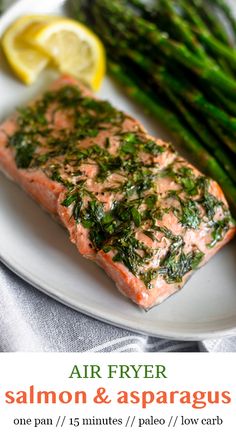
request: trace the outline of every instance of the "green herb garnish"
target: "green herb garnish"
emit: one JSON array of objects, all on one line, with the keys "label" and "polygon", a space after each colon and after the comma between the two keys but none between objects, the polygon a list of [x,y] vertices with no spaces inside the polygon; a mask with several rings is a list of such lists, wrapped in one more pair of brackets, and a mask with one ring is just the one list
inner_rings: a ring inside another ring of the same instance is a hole
[{"label": "green herb garnish", "polygon": [[[141,129],[123,132],[124,114],[116,110],[107,102],[98,101],[92,98],[83,96],[76,86],[65,86],[59,90],[47,92],[41,100],[35,102],[33,106],[19,110],[18,129],[9,140],[9,145],[14,149],[17,166],[23,169],[40,169],[53,180],[62,184],[65,188],[65,198],[61,204],[69,209],[70,215],[87,230],[91,246],[96,251],[112,252],[113,260],[124,264],[132,274],[141,278],[148,288],[151,288],[153,279],[163,277],[167,283],[181,283],[185,275],[199,266],[204,256],[202,252],[196,248],[190,252],[186,251],[183,237],[162,226],[165,214],[171,213],[175,215],[179,224],[188,229],[197,230],[202,220],[211,231],[212,241],[208,246],[213,247],[217,242],[222,240],[230,225],[230,219],[223,203],[215,198],[209,191],[209,181],[201,175],[196,175],[191,167],[181,166],[181,159],[175,159],[172,164],[162,170],[158,163],[158,156],[165,152],[166,148],[147,138]],[[157,180],[162,178],[175,183],[173,190],[158,193]],[[162,259],[158,259],[158,244],[164,236],[166,240],[166,254]],[[155,247],[148,247],[145,242],[138,240],[141,232],[155,243]],[[101,198],[109,191],[113,198],[108,207],[105,199]],[[215,221],[218,208],[222,209],[224,219]],[[58,121],[59,116],[68,120],[68,128]],[[152,264],[155,257],[160,261],[154,269]],[[115,152],[112,137],[117,148]],[[113,136],[108,138],[107,131]]]}]

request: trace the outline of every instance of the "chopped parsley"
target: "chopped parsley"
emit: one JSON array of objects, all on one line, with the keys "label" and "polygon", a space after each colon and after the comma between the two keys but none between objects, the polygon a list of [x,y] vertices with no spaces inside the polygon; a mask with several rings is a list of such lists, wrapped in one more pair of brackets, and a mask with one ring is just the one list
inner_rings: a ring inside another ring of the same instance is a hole
[{"label": "chopped parsley", "polygon": [[218,220],[213,222],[213,228],[211,234],[212,240],[207,246],[210,248],[214,247],[218,242],[222,241],[225,235],[229,229],[232,221],[230,216],[226,216],[224,219]]},{"label": "chopped parsley", "polygon": [[180,199],[179,200],[181,207],[180,216],[179,220],[182,225],[183,226],[190,229],[195,229],[195,230],[199,228],[201,221],[201,217],[199,207],[196,202],[191,199],[184,200]]},{"label": "chopped parsley", "polygon": [[[163,169],[158,163],[158,157],[168,149],[145,136],[142,130],[137,127],[132,131],[124,131],[125,114],[115,109],[107,102],[84,96],[76,86],[66,85],[57,90],[46,92],[43,98],[28,107],[19,110],[17,131],[9,138],[9,144],[14,150],[17,167],[23,169],[40,169],[51,179],[64,185],[65,195],[62,205],[68,208],[74,220],[88,230],[91,246],[97,251],[112,252],[113,261],[123,263],[131,273],[140,278],[151,289],[154,278],[161,277],[168,283],[181,283],[185,275],[199,266],[205,255],[194,245],[189,253],[184,241],[185,230],[198,230],[202,221],[209,229],[212,239],[208,247],[214,247],[216,243],[222,240],[231,223],[229,213],[225,205],[209,192],[210,181],[202,175],[196,175],[192,168],[181,163],[181,159],[175,158],[174,162]],[[176,223],[184,227],[182,235],[175,235],[174,231],[163,226],[164,216],[169,213],[178,218]],[[158,183],[163,178],[175,183],[175,187],[170,191],[158,192]],[[159,258],[159,242],[166,238],[165,255]],[[103,197],[109,191],[111,202],[108,207]],[[223,219],[215,218],[219,209]],[[139,233],[144,234],[144,241],[139,241]],[[149,247],[150,239],[153,243],[153,247]],[[154,258],[158,265],[153,266]]]}]

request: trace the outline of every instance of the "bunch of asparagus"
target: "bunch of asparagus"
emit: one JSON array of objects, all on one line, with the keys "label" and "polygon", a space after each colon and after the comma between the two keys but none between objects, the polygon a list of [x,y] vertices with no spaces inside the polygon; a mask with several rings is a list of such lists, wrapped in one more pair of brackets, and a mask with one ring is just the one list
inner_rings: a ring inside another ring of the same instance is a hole
[{"label": "bunch of asparagus", "polygon": [[[225,0],[153,0],[151,6],[144,0],[72,0],[77,19],[86,23],[98,34],[105,44],[107,51],[109,71],[127,90],[136,100],[141,103],[165,125],[180,145],[192,155],[195,161],[202,170],[220,183],[232,206],[236,213],[236,51],[233,47],[236,39],[236,21]],[[222,17],[228,24],[230,31],[222,24]]]}]

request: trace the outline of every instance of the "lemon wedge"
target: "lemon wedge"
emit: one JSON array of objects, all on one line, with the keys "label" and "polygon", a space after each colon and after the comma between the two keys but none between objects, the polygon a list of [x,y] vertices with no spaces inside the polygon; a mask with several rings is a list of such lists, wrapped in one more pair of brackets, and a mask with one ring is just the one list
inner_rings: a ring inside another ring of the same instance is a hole
[{"label": "lemon wedge", "polygon": [[41,71],[45,68],[49,61],[49,57],[45,54],[35,49],[25,41],[24,33],[33,28],[51,21],[55,19],[54,17],[41,15],[35,16],[23,16],[18,19],[7,29],[2,38],[2,44],[3,50],[10,65],[15,73],[24,83],[29,84],[33,83],[36,79]]},{"label": "lemon wedge", "polygon": [[38,50],[50,58],[59,70],[63,73],[67,73],[83,80],[95,90],[98,90],[105,73],[105,51],[101,42],[97,36],[84,25],[71,19],[57,17],[54,21],[31,27],[24,34],[25,39],[33,48]]}]

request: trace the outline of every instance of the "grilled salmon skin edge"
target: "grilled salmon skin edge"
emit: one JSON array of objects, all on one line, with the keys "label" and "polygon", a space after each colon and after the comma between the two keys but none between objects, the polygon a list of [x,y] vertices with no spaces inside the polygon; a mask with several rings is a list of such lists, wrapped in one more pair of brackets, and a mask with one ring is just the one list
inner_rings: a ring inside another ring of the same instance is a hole
[{"label": "grilled salmon skin edge", "polygon": [[[192,273],[192,270],[184,275],[181,282],[173,283],[168,283],[162,280],[159,284],[150,289],[147,288],[142,280],[136,276],[121,262],[116,262],[112,253],[101,250],[96,251],[92,248],[88,248],[88,231],[81,224],[77,224],[71,217],[71,209],[61,205],[66,195],[66,189],[64,185],[51,179],[40,169],[21,169],[17,168],[13,150],[8,144],[8,137],[12,135],[17,129],[17,116],[13,115],[0,126],[0,168],[4,174],[18,184],[42,207],[55,218],[57,218],[67,229],[70,235],[70,239],[77,247],[79,251],[83,256],[96,262],[115,282],[119,291],[141,307],[147,310],[155,305],[159,304],[174,293],[180,290]],[[235,227],[232,225],[221,240],[212,248],[208,250],[204,250],[205,256],[200,265],[203,265],[228,242],[232,239],[235,233]],[[90,95],[91,92],[73,78],[67,76],[63,76],[53,84],[51,88],[55,90],[67,85],[79,86],[86,95]],[[217,183],[212,180],[211,187],[213,195],[226,202],[222,191]],[[199,173],[194,167],[186,162],[187,166]],[[141,130],[149,137],[142,125]],[[157,142],[153,137],[149,138]],[[158,141],[159,146],[161,141]]]}]

